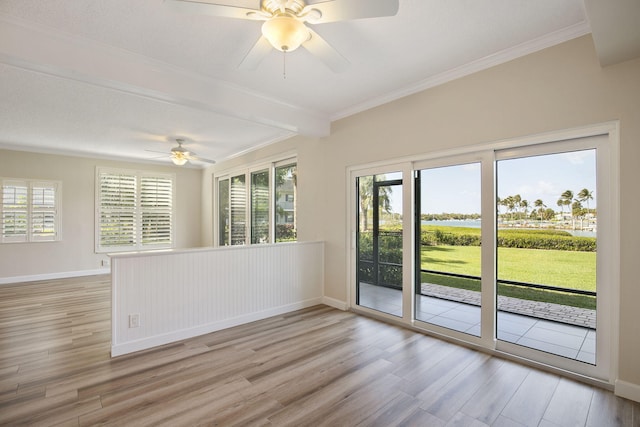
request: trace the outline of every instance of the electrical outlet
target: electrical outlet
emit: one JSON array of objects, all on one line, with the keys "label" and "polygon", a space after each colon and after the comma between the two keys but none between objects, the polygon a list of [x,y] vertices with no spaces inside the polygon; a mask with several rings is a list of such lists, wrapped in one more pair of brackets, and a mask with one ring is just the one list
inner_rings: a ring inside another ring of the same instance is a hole
[{"label": "electrical outlet", "polygon": [[140,325],[140,314],[130,314],[129,317],[129,328],[138,328]]}]

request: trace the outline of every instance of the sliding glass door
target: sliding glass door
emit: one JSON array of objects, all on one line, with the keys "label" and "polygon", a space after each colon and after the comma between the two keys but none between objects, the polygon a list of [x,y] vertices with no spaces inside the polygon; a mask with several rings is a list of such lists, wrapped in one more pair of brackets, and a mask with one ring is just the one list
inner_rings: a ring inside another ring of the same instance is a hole
[{"label": "sliding glass door", "polygon": [[[351,174],[355,188],[353,203],[352,269],[354,306],[398,317],[403,323],[484,347],[595,378],[609,378],[616,329],[615,296],[617,290],[616,259],[619,248],[616,220],[618,197],[612,171],[616,164],[611,154],[612,135],[606,132],[595,136],[568,138],[564,135],[560,140],[498,144],[483,151],[446,156],[400,166],[404,173]],[[406,213],[410,205],[414,208],[410,216]]]},{"label": "sliding glass door", "polygon": [[402,173],[384,174],[357,177],[358,187],[357,276],[357,305],[369,308],[400,317],[402,316],[403,264],[402,185]]},{"label": "sliding glass door", "polygon": [[415,204],[417,212],[416,261],[419,268],[416,272],[415,319],[421,321],[477,336],[481,333],[481,202],[480,197],[481,189],[480,162],[420,169],[417,173],[415,188]]},{"label": "sliding glass door", "polygon": [[596,365],[597,309],[598,288],[596,271],[598,262],[597,240],[599,212],[597,187],[596,148],[590,148],[559,152],[555,151],[564,147],[560,145],[529,148],[496,153],[497,202],[497,339],[590,364]]}]

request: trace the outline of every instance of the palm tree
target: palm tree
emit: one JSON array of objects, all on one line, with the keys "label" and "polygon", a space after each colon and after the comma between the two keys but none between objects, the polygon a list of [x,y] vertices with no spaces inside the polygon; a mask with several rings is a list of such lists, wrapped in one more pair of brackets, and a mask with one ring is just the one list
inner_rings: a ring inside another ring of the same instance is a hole
[{"label": "palm tree", "polygon": [[574,194],[573,191],[569,190],[567,190],[561,194],[561,198],[564,200],[564,204],[566,205],[570,205],[574,198]]},{"label": "palm tree", "polygon": [[544,210],[545,207],[546,209],[546,206],[542,200],[543,199],[538,199],[534,201],[534,205],[537,209],[539,221],[542,222],[542,218]]},{"label": "palm tree", "polygon": [[[363,231],[368,231],[368,211],[372,208],[373,200],[374,175],[359,177],[359,185],[360,207],[363,219]],[[379,204],[385,212],[389,213],[391,209],[390,196],[393,189],[389,186],[380,186],[379,199]],[[384,176],[382,174],[381,179],[384,180]]]},{"label": "palm tree", "polygon": [[584,188],[578,193],[577,197],[578,201],[585,203],[586,203],[587,207],[587,212],[589,212],[589,201],[594,199],[593,198],[593,192],[587,189],[588,188]]},{"label": "palm tree", "polygon": [[557,201],[557,206],[559,206],[561,210],[561,219],[563,222],[564,218],[564,199],[560,198]]},{"label": "palm tree", "polygon": [[[580,229],[583,229],[583,223],[584,215],[585,211],[580,201],[579,200],[575,200],[571,205],[572,209],[572,218],[579,218],[580,220]],[[575,229],[575,222],[573,228]]]},{"label": "palm tree", "polygon": [[529,204],[528,200],[524,199],[525,200],[521,200],[520,205],[523,211],[525,222],[527,217],[528,212]]},{"label": "palm tree", "polygon": [[511,212],[512,214],[511,218],[513,221],[513,210],[514,212],[516,206],[516,202],[514,196],[507,196],[503,201],[505,205],[507,208],[507,213]]},{"label": "palm tree", "polygon": [[515,209],[519,210],[519,209],[521,205],[522,199],[520,195],[519,194],[515,194],[517,195],[513,196],[514,206],[515,204]]},{"label": "palm tree", "polygon": [[[565,190],[561,195],[562,200],[564,205],[570,207],[573,201],[574,195],[573,191],[569,190]],[[575,229],[575,224],[574,217],[573,213],[571,209],[569,209],[569,213],[571,214],[572,224],[572,228]]]}]

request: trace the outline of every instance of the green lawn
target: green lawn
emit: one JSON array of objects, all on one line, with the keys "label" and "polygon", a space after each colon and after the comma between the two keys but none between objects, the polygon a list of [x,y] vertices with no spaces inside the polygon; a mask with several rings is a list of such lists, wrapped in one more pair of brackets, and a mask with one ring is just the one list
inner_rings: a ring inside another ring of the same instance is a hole
[{"label": "green lawn", "polygon": [[[551,250],[508,248],[498,248],[498,279],[548,285],[573,289],[596,291],[596,253],[592,252],[563,251]],[[480,276],[480,246],[422,246],[422,269],[432,270],[476,276]]]},{"label": "green lawn", "polygon": [[[595,269],[596,253],[567,251],[509,248],[498,248],[498,279],[555,286],[559,287],[595,291],[596,285]],[[476,276],[480,276],[480,246],[423,246],[421,255],[422,259],[422,269]],[[585,308],[595,308],[595,298],[558,292],[530,289],[500,284],[497,294],[531,300],[550,302]],[[480,287],[479,280],[455,278],[423,273],[421,281],[477,291]]]}]

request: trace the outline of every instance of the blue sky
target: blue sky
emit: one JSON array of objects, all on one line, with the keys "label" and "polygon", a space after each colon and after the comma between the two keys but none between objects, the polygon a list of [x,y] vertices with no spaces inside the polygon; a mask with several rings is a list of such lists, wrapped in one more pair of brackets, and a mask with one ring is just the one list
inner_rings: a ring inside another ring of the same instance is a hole
[{"label": "blue sky", "polygon": [[[586,188],[593,192],[594,199],[589,202],[589,208],[596,208],[595,150],[585,150],[577,152],[565,153],[499,161],[497,168],[498,194],[500,198],[518,194],[533,207],[535,199],[542,199],[546,206],[558,211],[557,201],[565,190],[573,190],[575,197],[581,189]],[[422,213],[480,213],[480,164],[463,165],[429,169],[422,172]]]}]

